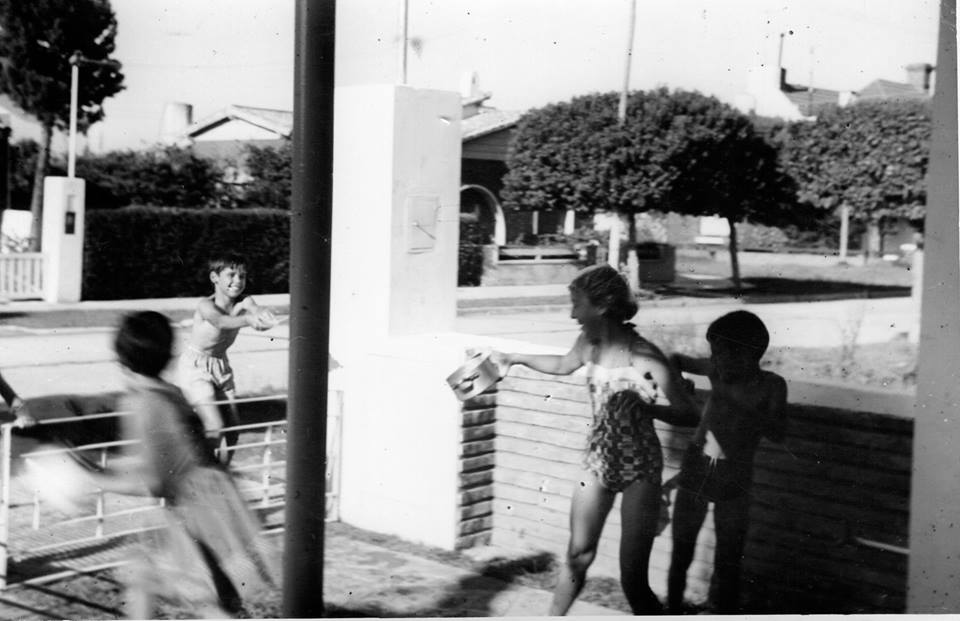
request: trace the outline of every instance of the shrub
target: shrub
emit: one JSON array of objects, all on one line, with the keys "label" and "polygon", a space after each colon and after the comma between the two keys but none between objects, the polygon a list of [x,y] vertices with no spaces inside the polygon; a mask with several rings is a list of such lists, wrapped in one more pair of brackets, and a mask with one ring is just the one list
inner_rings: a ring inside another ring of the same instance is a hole
[{"label": "shrub", "polygon": [[112,210],[90,210],[86,215],[82,298],[87,300],[130,299],[202,296],[212,292],[207,270],[207,261],[212,254],[229,250],[238,251],[247,258],[249,275],[248,293],[282,293],[288,290],[288,267],[290,223],[288,211],[268,209],[222,210],[166,208],[136,206]]},{"label": "shrub", "polygon": [[246,149],[245,165],[251,180],[243,184],[238,201],[239,206],[258,206],[282,209],[290,209],[290,203],[292,180],[292,147],[290,142],[286,141],[279,148],[248,145]]},{"label": "shrub", "polygon": [[482,233],[478,224],[473,222],[460,221],[460,242],[458,252],[458,286],[480,286],[483,269]]}]

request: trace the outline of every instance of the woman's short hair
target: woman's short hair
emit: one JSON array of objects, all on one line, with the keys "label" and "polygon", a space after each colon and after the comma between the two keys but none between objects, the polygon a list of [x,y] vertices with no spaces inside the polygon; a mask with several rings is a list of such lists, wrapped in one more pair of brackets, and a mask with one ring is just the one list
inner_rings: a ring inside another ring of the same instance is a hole
[{"label": "woman's short hair", "polygon": [[154,311],[141,311],[127,314],[122,319],[114,340],[114,348],[121,364],[138,374],[153,377],[157,377],[167,365],[172,355],[173,332],[168,318],[162,314]]},{"label": "woman's short hair", "polygon": [[580,271],[570,284],[570,289],[575,289],[585,294],[590,302],[595,306],[606,308],[605,315],[612,320],[625,322],[631,319],[638,311],[638,306],[627,282],[619,272],[609,265],[595,265]]}]

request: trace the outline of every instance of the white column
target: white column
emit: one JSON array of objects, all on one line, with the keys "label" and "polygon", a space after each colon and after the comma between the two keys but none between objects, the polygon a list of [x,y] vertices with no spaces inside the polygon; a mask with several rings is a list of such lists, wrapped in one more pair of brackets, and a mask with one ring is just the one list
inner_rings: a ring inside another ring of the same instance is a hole
[{"label": "white column", "polygon": [[56,303],[80,301],[81,296],[85,211],[85,183],[83,179],[63,177],[46,177],[44,181],[43,215],[41,245],[44,257],[43,278],[44,301]]},{"label": "white column", "polygon": [[907,613],[960,613],[960,590],[957,577],[960,567],[960,422],[960,277],[957,270],[960,259],[958,204],[957,79],[955,0],[942,0],[937,65],[937,81],[933,104],[933,125],[925,226],[923,292],[913,450],[913,472],[911,490]]}]

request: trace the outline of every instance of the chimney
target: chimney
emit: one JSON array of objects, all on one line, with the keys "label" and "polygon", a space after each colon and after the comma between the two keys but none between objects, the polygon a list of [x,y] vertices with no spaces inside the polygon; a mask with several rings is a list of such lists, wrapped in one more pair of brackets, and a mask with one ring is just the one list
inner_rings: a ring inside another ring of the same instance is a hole
[{"label": "chimney", "polygon": [[176,144],[182,138],[186,130],[192,123],[192,105],[181,102],[167,102],[164,107],[163,115],[161,123],[160,136],[160,140],[163,144],[170,145]]},{"label": "chimney", "polygon": [[912,85],[917,90],[926,93],[930,91],[930,76],[935,67],[927,63],[914,63],[906,66],[907,78],[908,83]]}]

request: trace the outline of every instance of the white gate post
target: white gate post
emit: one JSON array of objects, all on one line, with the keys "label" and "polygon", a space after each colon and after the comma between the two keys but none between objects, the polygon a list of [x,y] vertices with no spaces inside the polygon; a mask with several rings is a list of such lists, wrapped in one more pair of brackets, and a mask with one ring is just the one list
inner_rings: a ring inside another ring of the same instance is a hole
[{"label": "white gate post", "polygon": [[85,212],[85,183],[83,179],[63,177],[46,177],[44,181],[44,191],[41,248],[44,255],[43,294],[44,301],[53,303],[80,302],[81,294]]}]

